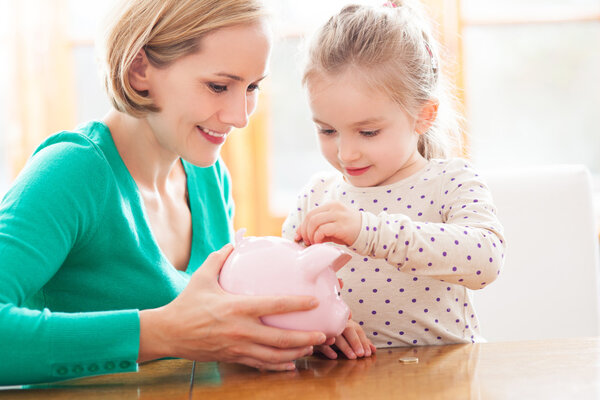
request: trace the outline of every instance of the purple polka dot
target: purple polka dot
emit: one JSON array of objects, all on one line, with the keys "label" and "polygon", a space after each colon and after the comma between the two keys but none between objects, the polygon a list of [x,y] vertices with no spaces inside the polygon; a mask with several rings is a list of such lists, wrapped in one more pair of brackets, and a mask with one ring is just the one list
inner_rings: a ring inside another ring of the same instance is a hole
[{"label": "purple polka dot", "polygon": [[471,260],[471,256],[469,254],[467,257],[467,260],[471,261],[469,260]]},{"label": "purple polka dot", "polygon": [[400,292],[404,292],[404,289],[402,288],[399,289]]},{"label": "purple polka dot", "polygon": [[372,314],[375,315],[376,315],[376,310],[372,310]]},{"label": "purple polka dot", "polygon": [[385,321],[385,325],[389,325],[388,326],[390,325],[390,321]]},{"label": "purple polka dot", "polygon": [[412,300],[413,303],[416,303],[417,300],[414,298]]},{"label": "purple polka dot", "polygon": [[424,313],[427,313],[428,311],[428,309],[424,309]]},{"label": "purple polka dot", "polygon": [[475,273],[478,275],[482,274],[481,273],[481,270],[479,270]]},{"label": "purple polka dot", "polygon": [[452,271],[457,271],[457,267],[455,265],[452,269]]},{"label": "purple polka dot", "polygon": [[365,322],[361,321],[360,320],[359,325],[363,326],[361,325],[364,325],[364,323]]},{"label": "purple polka dot", "polygon": [[403,331],[399,331],[399,335],[404,335],[404,332]]},{"label": "purple polka dot", "polygon": [[377,203],[379,201],[377,199],[373,199],[373,203]]},{"label": "purple polka dot", "polygon": [[378,332],[374,331],[373,334],[375,336],[379,335],[378,334]]},{"label": "purple polka dot", "polygon": [[447,252],[445,250],[442,254],[444,257],[447,256]]},{"label": "purple polka dot", "polygon": [[359,303],[363,304],[362,303],[365,301],[363,299],[359,299]]},{"label": "purple polka dot", "polygon": [[398,310],[398,314],[403,314],[403,310]]},{"label": "purple polka dot", "polygon": [[372,289],[373,293],[377,293],[377,289],[373,289],[373,291]]}]

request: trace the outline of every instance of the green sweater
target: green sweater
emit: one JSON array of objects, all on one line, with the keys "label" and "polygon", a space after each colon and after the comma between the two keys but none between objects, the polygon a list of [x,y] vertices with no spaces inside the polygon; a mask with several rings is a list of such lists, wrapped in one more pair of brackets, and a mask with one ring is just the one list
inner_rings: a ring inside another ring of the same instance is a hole
[{"label": "green sweater", "polygon": [[99,122],[92,122],[73,132],[61,132],[49,138],[39,147],[0,204],[0,385],[8,385],[46,382],[90,375],[136,371],[139,346],[139,310],[159,307],[173,300],[187,284],[189,277],[211,252],[231,241],[233,206],[228,172],[221,160],[209,168],[199,168],[182,160],[187,178],[193,233],[191,256],[186,272],[177,271],[163,255],[152,234],[136,184],[119,155],[107,126]]}]

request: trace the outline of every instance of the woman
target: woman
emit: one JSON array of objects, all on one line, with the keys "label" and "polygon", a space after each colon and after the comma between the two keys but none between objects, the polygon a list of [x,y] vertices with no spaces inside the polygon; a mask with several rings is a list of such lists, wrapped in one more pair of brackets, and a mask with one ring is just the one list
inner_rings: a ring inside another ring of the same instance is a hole
[{"label": "woman", "polygon": [[195,360],[236,362],[263,369],[284,370],[295,368],[292,360],[312,353],[312,346],[326,342],[323,333],[285,331],[261,325],[260,315],[312,309],[317,300],[303,297],[249,297],[226,294],[217,283],[218,273],[230,251],[233,209],[228,173],[218,154],[231,129],[244,127],[256,105],[258,85],[266,74],[271,42],[261,5],[255,0],[123,0],[109,25],[105,42],[105,84],[114,108],[102,121],[91,122],[72,132],[60,132],[40,145],[0,205],[0,356],[7,361],[0,364],[0,384],[34,383],[92,375],[136,370],[138,362],[164,357],[181,357]]}]

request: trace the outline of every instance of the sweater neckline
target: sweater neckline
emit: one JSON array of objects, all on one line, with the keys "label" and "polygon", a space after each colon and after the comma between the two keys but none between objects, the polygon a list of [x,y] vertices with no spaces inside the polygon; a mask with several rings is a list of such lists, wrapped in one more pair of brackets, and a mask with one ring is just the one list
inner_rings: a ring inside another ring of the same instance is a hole
[{"label": "sweater neckline", "polygon": [[[115,165],[119,170],[117,176],[124,176],[124,182],[128,187],[128,191],[134,195],[134,199],[138,206],[143,217],[143,232],[153,244],[157,252],[160,256],[163,262],[170,266],[175,272],[187,272],[190,270],[195,251],[194,228],[194,207],[190,205],[190,211],[192,223],[192,238],[190,252],[190,256],[187,264],[185,270],[179,270],[173,266],[160,247],[152,230],[149,224],[149,220],[142,196],[138,186],[122,158],[117,148],[109,128],[103,121],[93,121],[92,124],[99,127],[109,144],[110,156],[115,161]],[[186,175],[186,185],[189,196],[193,196],[189,183],[189,169],[184,160],[180,159]]]}]

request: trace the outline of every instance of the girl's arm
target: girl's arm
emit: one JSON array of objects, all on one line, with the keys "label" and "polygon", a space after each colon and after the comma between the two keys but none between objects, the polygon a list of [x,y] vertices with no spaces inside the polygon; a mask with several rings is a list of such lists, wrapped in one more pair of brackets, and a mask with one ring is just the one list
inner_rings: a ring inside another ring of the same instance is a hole
[{"label": "girl's arm", "polygon": [[416,222],[405,215],[380,213],[379,216],[363,211],[360,233],[351,247],[361,255],[384,259],[399,270],[417,276],[426,276],[465,286],[471,289],[481,289],[496,279],[502,267],[505,247],[502,227],[496,216],[490,193],[487,187],[477,174],[459,171],[447,177],[441,188],[440,199],[441,203],[436,206],[443,222],[438,223]]},{"label": "girl's arm", "polygon": [[286,228],[287,236],[292,225],[298,226],[294,240],[303,240],[306,245],[328,241],[346,245],[359,254],[384,260],[401,271],[417,276],[426,276],[476,289],[482,288],[496,279],[502,265],[504,249],[503,230],[496,216],[490,193],[483,181],[470,169],[463,168],[449,172],[440,185],[440,192],[434,205],[442,222],[418,222],[403,214],[373,213],[355,210],[338,201],[329,201],[318,204],[309,203],[310,196],[300,195],[297,210],[291,213]]}]

